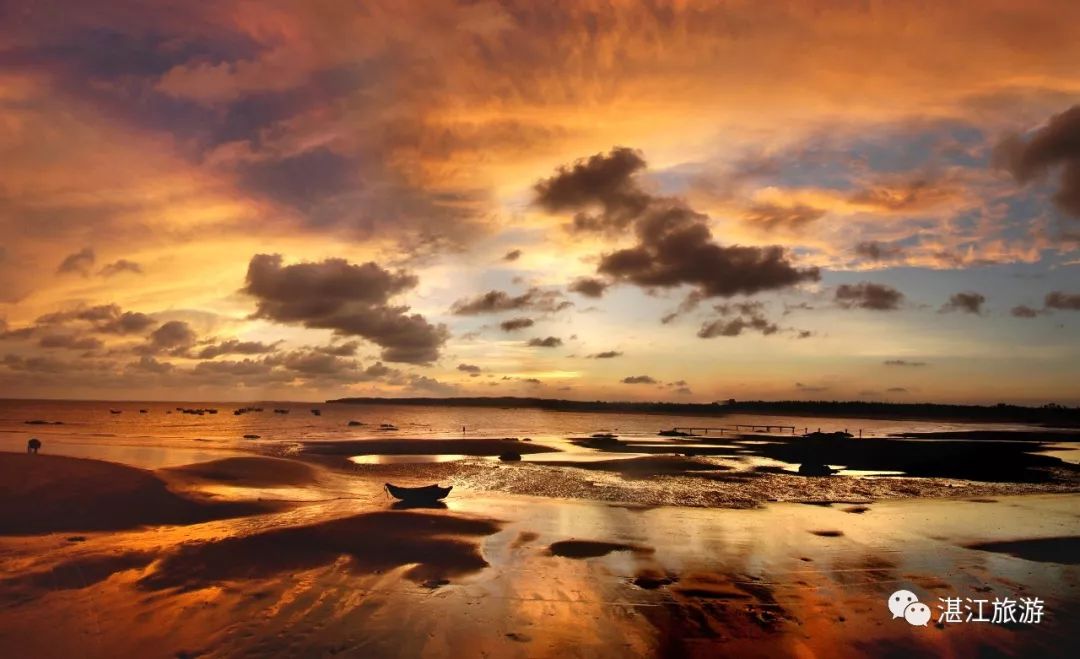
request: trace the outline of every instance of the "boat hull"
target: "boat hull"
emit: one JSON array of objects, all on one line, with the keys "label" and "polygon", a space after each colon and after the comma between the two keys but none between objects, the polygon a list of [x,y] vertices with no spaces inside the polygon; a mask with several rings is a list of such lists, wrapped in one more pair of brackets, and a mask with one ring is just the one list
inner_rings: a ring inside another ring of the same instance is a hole
[{"label": "boat hull", "polygon": [[442,487],[437,485],[433,485],[422,487],[400,487],[386,482],[385,489],[390,495],[399,500],[409,502],[431,502],[440,500],[444,498],[450,493],[452,486]]}]

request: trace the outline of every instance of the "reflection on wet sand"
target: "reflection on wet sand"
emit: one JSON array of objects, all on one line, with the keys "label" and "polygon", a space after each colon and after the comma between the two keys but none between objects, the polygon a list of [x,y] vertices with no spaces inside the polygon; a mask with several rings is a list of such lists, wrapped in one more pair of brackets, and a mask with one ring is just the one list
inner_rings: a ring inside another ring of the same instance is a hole
[{"label": "reflection on wet sand", "polygon": [[[279,498],[277,508],[230,519],[178,520],[151,518],[120,530],[0,536],[0,648],[5,656],[175,657],[362,656],[622,657],[627,656],[874,656],[931,652],[950,656],[1023,655],[1073,656],[1079,648],[1070,623],[1080,611],[1080,570],[1069,557],[1080,533],[1075,494],[871,501],[854,504],[771,503],[754,509],[709,509],[519,495],[462,487],[440,508],[395,510],[379,489],[385,473],[401,470],[421,481],[429,469],[461,469],[468,465],[354,465],[356,472],[278,458],[249,457],[156,472],[183,496],[211,492],[232,505]],[[936,612],[937,597],[1041,597],[1049,615],[1037,626],[957,624],[917,628],[892,617],[885,604],[890,592],[911,589]],[[637,466],[613,464],[590,469],[518,465],[471,459],[481,474],[563,470],[640,485],[654,481]],[[680,473],[684,457],[660,456],[642,464]],[[690,476],[694,483],[725,487],[725,482]],[[801,477],[763,474],[751,482]],[[725,469],[702,469],[702,475],[725,475]],[[1065,555],[1046,551],[1060,542]]]},{"label": "reflection on wet sand", "polygon": [[465,538],[494,533],[499,529],[496,521],[420,513],[372,512],[310,525],[277,529],[215,541],[187,543],[162,558],[151,573],[138,580],[139,588],[158,590],[166,588],[198,589],[229,581],[263,579],[337,563],[343,568],[360,573],[379,573],[398,567],[407,567],[402,576],[413,581],[440,580],[477,571],[487,566],[473,542]]}]

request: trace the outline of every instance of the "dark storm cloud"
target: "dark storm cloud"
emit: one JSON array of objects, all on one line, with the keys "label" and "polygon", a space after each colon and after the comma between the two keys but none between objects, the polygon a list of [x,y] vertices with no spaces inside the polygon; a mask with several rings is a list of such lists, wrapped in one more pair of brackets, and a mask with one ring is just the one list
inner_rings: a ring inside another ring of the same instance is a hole
[{"label": "dark storm cloud", "polygon": [[502,260],[509,262],[512,262],[518,260],[522,254],[522,250],[518,249],[514,249],[509,251],[504,255]]},{"label": "dark storm cloud", "polygon": [[1059,291],[1055,291],[1046,295],[1044,302],[1045,307],[1048,309],[1080,311],[1080,294],[1070,294]]},{"label": "dark storm cloud", "polygon": [[703,323],[696,335],[700,338],[729,337],[738,336],[747,330],[759,332],[766,336],[771,335],[779,331],[779,326],[766,318],[764,314],[764,305],[759,302],[745,302],[739,303],[714,305],[714,309],[722,316],[710,322]]},{"label": "dark storm cloud", "polygon": [[849,309],[857,308],[880,311],[890,311],[898,309],[904,298],[903,293],[887,285],[865,282],[861,282],[857,284],[843,284],[837,287],[835,294],[835,300],[839,306]]},{"label": "dark storm cloud", "polygon": [[561,338],[553,336],[549,336],[545,338],[534,338],[528,341],[527,345],[531,347],[535,347],[552,348],[561,346],[563,342]]},{"label": "dark storm cloud", "polygon": [[281,159],[260,161],[244,165],[237,172],[242,186],[263,196],[302,211],[310,210],[313,206],[323,200],[358,186],[354,176],[355,167],[350,159],[324,147],[320,147]]},{"label": "dark storm cloud", "polygon": [[901,259],[904,253],[900,247],[873,241],[865,241],[856,244],[854,248],[855,254],[864,259],[871,261],[889,261]]},{"label": "dark storm cloud", "polygon": [[573,227],[579,230],[624,230],[632,225],[638,241],[636,246],[602,255],[596,272],[617,281],[631,283],[644,288],[671,288],[689,284],[706,297],[727,297],[789,287],[804,281],[816,281],[821,277],[817,268],[798,269],[788,259],[783,247],[722,246],[714,242],[706,216],[689,208],[682,200],[650,194],[639,186],[636,175],[645,168],[645,161],[637,151],[619,147],[606,154],[598,154],[557,171],[554,177],[537,182],[535,204],[550,212],[577,211]]},{"label": "dark storm cloud", "polygon": [[602,279],[587,277],[583,277],[575,280],[568,286],[568,290],[590,298],[601,298],[610,284]]},{"label": "dark storm cloud", "polygon": [[777,325],[760,316],[752,316],[748,317],[738,317],[730,320],[718,319],[708,323],[704,323],[697,333],[698,338],[731,337],[738,336],[745,330],[759,331],[764,335],[770,335],[775,333],[780,329]]},{"label": "dark storm cloud", "polygon": [[385,378],[389,376],[396,376],[400,374],[400,371],[386,366],[380,362],[377,362],[364,369],[364,374],[369,377],[374,379]]},{"label": "dark storm cloud", "polygon": [[284,354],[277,358],[266,359],[268,363],[274,364],[308,379],[332,379],[348,381],[356,381],[364,378],[357,361],[311,350],[295,350]]},{"label": "dark storm cloud", "polygon": [[711,232],[700,216],[684,208],[673,207],[644,219],[637,226],[640,245],[602,256],[598,272],[646,288],[669,288],[684,285],[694,286],[706,297],[729,297],[740,294],[749,295],[764,291],[789,287],[805,281],[816,281],[821,277],[817,268],[798,269],[788,259],[783,247],[722,246],[713,242]]},{"label": "dark storm cloud", "polygon": [[213,359],[218,356],[230,354],[239,354],[250,355],[270,353],[276,350],[277,343],[269,344],[257,341],[241,341],[237,339],[229,339],[224,341],[206,346],[194,352],[192,356],[197,359]]},{"label": "dark storm cloud", "polygon": [[228,34],[201,23],[202,35],[185,34],[180,31],[168,32],[158,29],[125,30],[121,27],[104,27],[96,24],[91,12],[81,12],[76,4],[62,12],[47,12],[57,20],[50,21],[50,30],[40,32],[41,43],[33,47],[19,47],[3,51],[0,61],[7,65],[50,70],[70,80],[112,81],[134,77],[154,77],[162,75],[178,65],[191,62],[214,64],[254,55],[257,51],[255,44],[237,32]]},{"label": "dark storm cloud", "polygon": [[329,259],[316,263],[303,263],[283,267],[281,255],[259,254],[251,258],[243,292],[257,298],[258,315],[283,322],[294,322],[337,312],[350,303],[369,305],[384,305],[390,297],[415,287],[418,281],[415,276],[402,272],[393,273],[372,262],[361,265],[350,264],[343,259]]},{"label": "dark storm cloud", "polygon": [[470,364],[462,363],[457,366],[457,370],[460,371],[472,374],[478,374],[483,370],[478,366]]},{"label": "dark storm cloud", "polygon": [[431,324],[419,314],[408,314],[409,306],[390,306],[389,298],[415,287],[418,282],[416,276],[403,271],[391,272],[372,262],[358,265],[339,259],[282,266],[282,256],[259,254],[250,260],[244,292],[256,298],[257,308],[254,317],[285,323],[298,323],[310,328],[329,329],[342,336],[359,336],[382,347],[382,359],[393,362],[429,363],[438,358],[440,348],[450,335],[444,326]]},{"label": "dark storm cloud", "polygon": [[426,376],[412,374],[406,380],[405,384],[410,388],[418,391],[427,392],[438,395],[447,395],[455,393],[458,391],[455,386],[441,382],[436,379]]},{"label": "dark storm cloud", "polygon": [[922,367],[928,365],[924,362],[918,361],[912,361],[900,359],[885,360],[883,364],[887,366],[906,367]]},{"label": "dark storm cloud", "polygon": [[42,357],[38,356],[30,357],[25,357],[21,355],[11,354],[7,354],[0,363],[10,370],[38,373],[61,373],[67,371],[73,367],[71,363],[58,360],[48,357]]},{"label": "dark storm cloud", "polygon": [[1080,104],[1050,118],[1046,124],[1026,136],[1010,135],[997,146],[996,155],[998,163],[1008,169],[1018,183],[1025,184],[1044,175],[1054,167],[1061,165],[1059,188],[1053,199],[1064,212],[1080,218]]},{"label": "dark storm cloud", "polygon": [[332,354],[321,347],[297,349],[268,355],[256,359],[201,361],[188,371],[191,375],[213,377],[227,376],[265,385],[267,381],[284,383],[302,380],[306,382],[327,381],[342,383],[381,381],[398,385],[405,381],[400,371],[386,367],[379,361],[363,369],[359,361]]},{"label": "dark storm cloud", "polygon": [[622,379],[620,383],[629,384],[657,384],[658,382],[653,377],[646,375],[639,375],[637,376],[629,376]]},{"label": "dark storm cloud", "polygon": [[825,215],[827,211],[802,204],[783,206],[775,204],[760,204],[749,208],[743,216],[743,221],[749,225],[768,232],[779,230],[794,232],[801,231]]},{"label": "dark storm cloud", "polygon": [[625,354],[619,351],[610,350],[612,351],[605,351],[588,355],[588,358],[597,359],[609,359],[619,357]]},{"label": "dark storm cloud", "polygon": [[121,315],[121,308],[115,304],[107,304],[79,308],[66,311],[55,312],[38,317],[34,323],[41,325],[49,325],[60,324],[75,320],[93,322],[106,322],[115,319]]},{"label": "dark storm cloud", "polygon": [[120,334],[138,334],[157,324],[156,320],[146,314],[139,312],[129,312],[124,312],[97,325],[96,330],[103,333]]},{"label": "dark storm cloud", "polygon": [[[61,325],[72,322],[84,322],[89,323],[94,331],[109,334],[138,334],[158,324],[158,321],[146,314],[139,312],[124,312],[117,304],[105,304],[46,314],[37,318],[35,322],[36,326],[40,327]],[[31,331],[35,328],[25,328]]]},{"label": "dark storm cloud", "polygon": [[275,366],[263,360],[242,359],[242,360],[202,361],[194,366],[191,373],[195,375],[227,376],[238,377],[249,377],[253,376],[264,377],[269,376]]},{"label": "dark storm cloud", "polygon": [[93,249],[86,247],[79,251],[67,256],[62,260],[57,269],[57,273],[77,273],[84,276],[88,276],[95,262],[96,257]]},{"label": "dark storm cloud", "polygon": [[180,352],[185,351],[193,346],[198,338],[196,333],[186,321],[173,320],[163,324],[149,335],[147,343],[139,347],[140,351],[149,354],[165,351],[173,351]]},{"label": "dark storm cloud", "polygon": [[1010,311],[1011,315],[1018,318],[1034,318],[1042,314],[1043,311],[1024,305],[1020,305],[1013,307]]},{"label": "dark storm cloud", "polygon": [[126,259],[121,259],[106,265],[100,270],[98,274],[105,277],[109,277],[126,272],[137,274],[143,274],[143,270],[140,264]]},{"label": "dark storm cloud", "polygon": [[548,212],[580,211],[574,217],[573,226],[575,230],[599,231],[625,229],[650,204],[650,196],[640,190],[633,176],[645,168],[646,164],[640,153],[626,147],[617,147],[607,154],[597,154],[558,169],[555,175],[535,184],[536,204]]},{"label": "dark storm cloud", "polygon": [[355,341],[348,341],[342,343],[318,347],[314,350],[327,354],[337,356],[355,356],[359,347],[359,342]]},{"label": "dark storm cloud", "polygon": [[511,332],[516,331],[530,327],[535,324],[532,319],[523,317],[521,318],[517,318],[509,319],[500,323],[500,328],[505,332]]},{"label": "dark storm cloud", "polygon": [[941,312],[947,312],[958,311],[978,315],[982,314],[982,307],[986,300],[985,296],[976,292],[960,292],[952,295],[946,303],[940,309]]},{"label": "dark storm cloud", "polygon": [[532,288],[520,295],[513,296],[502,290],[492,290],[474,297],[461,299],[454,302],[451,308],[451,313],[458,315],[476,315],[518,310],[532,310],[551,313],[559,311],[572,306],[571,302],[564,300],[561,294],[556,291],[545,291],[538,288]]},{"label": "dark storm cloud", "polygon": [[175,368],[174,365],[168,362],[162,362],[151,356],[144,355],[137,361],[129,363],[126,367],[127,370],[156,374],[163,374],[172,372]]},{"label": "dark storm cloud", "polygon": [[59,348],[75,350],[94,350],[102,348],[104,344],[101,340],[94,337],[81,336],[73,334],[48,334],[41,337],[38,342],[38,345],[43,348]]}]

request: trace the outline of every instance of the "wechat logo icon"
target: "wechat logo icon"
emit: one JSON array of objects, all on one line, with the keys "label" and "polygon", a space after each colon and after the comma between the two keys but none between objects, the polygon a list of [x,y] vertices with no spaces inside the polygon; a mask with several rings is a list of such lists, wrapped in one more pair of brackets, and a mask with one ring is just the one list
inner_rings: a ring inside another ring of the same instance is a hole
[{"label": "wechat logo icon", "polygon": [[897,590],[887,600],[888,607],[894,618],[904,618],[911,626],[926,626],[931,618],[930,608],[919,601],[916,595],[910,591],[904,590]]}]

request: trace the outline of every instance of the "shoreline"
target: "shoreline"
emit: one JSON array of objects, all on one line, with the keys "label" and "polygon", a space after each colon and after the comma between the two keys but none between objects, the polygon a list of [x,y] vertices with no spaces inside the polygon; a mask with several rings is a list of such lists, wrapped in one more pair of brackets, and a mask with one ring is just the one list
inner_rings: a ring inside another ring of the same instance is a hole
[{"label": "shoreline", "polygon": [[790,400],[786,401],[717,401],[710,403],[692,403],[653,401],[586,401],[565,399],[518,397],[347,397],[307,401],[258,399],[250,400],[165,400],[0,398],[0,403],[86,403],[106,406],[125,405],[206,406],[223,408],[254,405],[308,407],[322,405],[378,405],[412,407],[509,409],[581,413],[621,413],[657,416],[682,416],[719,417],[735,415],[848,419],[855,420],[1006,424],[1017,424],[1067,429],[1080,429],[1080,407],[1046,406],[1041,407],[1009,404],[985,405],[938,403],[900,403],[861,401]]},{"label": "shoreline", "polygon": [[451,408],[460,407],[514,409],[537,409],[556,412],[605,413],[630,413],[663,416],[688,416],[719,417],[737,414],[767,416],[881,420],[1045,425],[1060,422],[1065,429],[1080,427],[1080,408],[1056,407],[1035,407],[1015,405],[963,405],[928,403],[893,403],[850,401],[737,401],[706,403],[647,402],[627,401],[582,401],[559,399],[512,397],[453,397],[441,398],[419,397],[395,398],[365,397],[347,397],[325,400],[325,404],[366,405],[390,405]]}]

